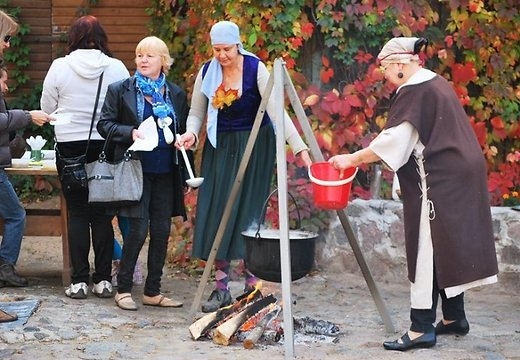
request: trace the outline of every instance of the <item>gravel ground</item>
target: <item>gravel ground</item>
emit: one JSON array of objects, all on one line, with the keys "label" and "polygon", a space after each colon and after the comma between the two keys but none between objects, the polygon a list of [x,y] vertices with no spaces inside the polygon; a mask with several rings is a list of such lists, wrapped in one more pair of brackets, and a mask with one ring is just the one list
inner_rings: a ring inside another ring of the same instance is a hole
[{"label": "gravel ground", "polygon": [[[0,324],[0,359],[202,359],[221,360],[262,358],[277,359],[444,359],[448,360],[485,359],[520,359],[520,294],[498,284],[466,292],[466,310],[472,331],[465,337],[441,336],[434,348],[413,350],[405,353],[385,351],[381,342],[399,337],[408,327],[408,286],[405,282],[391,284],[377,283],[397,333],[388,334],[364,280],[360,274],[338,274],[316,272],[291,284],[293,306],[292,310],[295,317],[309,317],[333,322],[339,326],[341,332],[336,341],[312,341],[306,337],[294,336],[294,356],[289,356],[288,347],[282,343],[273,345],[262,344],[250,350],[245,350],[240,342],[226,346],[217,345],[209,340],[192,341],[187,327],[194,321],[188,315],[198,284],[198,278],[189,277],[172,269],[166,270],[163,280],[163,293],[184,300],[184,307],[180,309],[161,309],[139,305],[143,286],[136,286],[133,292],[140,308],[135,312],[124,311],[116,307],[113,299],[100,299],[91,295],[85,300],[71,300],[64,295],[61,283],[61,239],[57,237],[28,237],[24,241],[17,271],[29,278],[31,286],[24,288],[1,288],[0,301],[39,300],[39,306],[26,323],[13,328]],[[280,283],[264,283],[263,293],[273,293],[278,299],[282,299]],[[242,282],[232,281],[232,293],[237,296],[243,287]],[[211,293],[211,285],[207,285],[204,299]]]}]

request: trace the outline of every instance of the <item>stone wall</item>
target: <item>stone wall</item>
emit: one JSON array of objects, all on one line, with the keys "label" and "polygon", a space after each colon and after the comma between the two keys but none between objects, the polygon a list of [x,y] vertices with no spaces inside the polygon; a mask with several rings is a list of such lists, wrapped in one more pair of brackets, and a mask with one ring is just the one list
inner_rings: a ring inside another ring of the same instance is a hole
[{"label": "stone wall", "polygon": [[[399,282],[406,281],[406,261],[404,245],[403,213],[401,202],[390,200],[361,200],[357,199],[348,204],[347,212],[350,224],[373,277],[378,282]],[[506,207],[493,207],[492,212],[496,250],[499,263],[499,283],[503,286],[520,291],[520,212]],[[316,250],[316,262],[318,266],[326,270],[336,272],[346,272],[362,274],[344,230],[336,216],[331,224],[329,232],[320,237]]]}]

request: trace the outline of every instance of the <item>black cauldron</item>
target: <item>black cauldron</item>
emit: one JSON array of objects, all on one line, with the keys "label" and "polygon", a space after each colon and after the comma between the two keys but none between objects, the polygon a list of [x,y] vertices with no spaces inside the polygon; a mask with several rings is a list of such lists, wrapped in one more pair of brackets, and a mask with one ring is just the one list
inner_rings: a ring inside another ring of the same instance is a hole
[{"label": "black cauldron", "polygon": [[[269,196],[264,204],[261,219],[257,228],[242,232],[242,235],[246,242],[246,262],[248,270],[261,279],[273,282],[281,282],[280,240],[280,233],[278,229],[260,229],[264,219],[266,207],[269,199],[277,190],[275,189]],[[302,230],[289,230],[290,253],[291,263],[291,277],[292,281],[302,278],[309,273],[314,263],[315,241],[318,237],[318,234]],[[300,216],[298,206],[293,196],[289,193],[296,206],[298,217],[298,221],[297,226],[300,227]]]}]

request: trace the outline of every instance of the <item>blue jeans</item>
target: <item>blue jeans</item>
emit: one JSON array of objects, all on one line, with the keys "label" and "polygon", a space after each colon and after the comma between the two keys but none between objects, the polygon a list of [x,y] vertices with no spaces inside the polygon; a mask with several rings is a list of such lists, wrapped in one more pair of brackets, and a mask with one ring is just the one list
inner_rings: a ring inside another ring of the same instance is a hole
[{"label": "blue jeans", "polygon": [[4,228],[2,240],[0,247],[0,264],[4,263],[16,265],[19,256],[23,235],[25,228],[25,210],[21,204],[15,191],[4,170],[0,168],[0,215],[4,220]]}]

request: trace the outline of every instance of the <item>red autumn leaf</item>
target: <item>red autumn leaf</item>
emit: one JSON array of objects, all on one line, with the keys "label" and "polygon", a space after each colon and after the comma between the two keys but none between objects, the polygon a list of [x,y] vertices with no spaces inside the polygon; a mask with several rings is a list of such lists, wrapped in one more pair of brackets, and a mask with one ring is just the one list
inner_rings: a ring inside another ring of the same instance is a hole
[{"label": "red autumn leaf", "polygon": [[357,95],[346,95],[345,98],[346,101],[350,106],[355,107],[362,107],[362,102]]},{"label": "red autumn leaf", "polygon": [[338,113],[336,104],[337,104],[339,99],[339,95],[334,91],[329,91],[323,98],[321,105],[322,109],[330,114]]},{"label": "red autumn leaf", "polygon": [[302,46],[303,43],[302,38],[298,37],[291,37],[289,40],[289,41],[294,48],[296,49]]},{"label": "red autumn leaf", "polygon": [[256,54],[261,60],[265,61],[269,58],[269,54],[266,48],[261,48],[260,50],[256,52]]},{"label": "red autumn leaf", "polygon": [[453,81],[457,83],[462,82],[467,82],[472,81],[476,79],[477,73],[473,63],[469,62],[463,65],[458,63],[453,65],[452,70],[452,77]]},{"label": "red autumn leaf", "polygon": [[500,116],[494,116],[490,121],[494,129],[498,130],[499,129],[504,129],[504,124]]},{"label": "red autumn leaf", "polygon": [[494,135],[498,138],[502,140],[506,138],[507,137],[507,133],[506,133],[505,129],[494,129],[493,132]]},{"label": "red autumn leaf", "polygon": [[479,122],[477,123],[471,123],[471,125],[472,125],[478,140],[479,144],[482,146],[486,143],[487,135],[487,131],[484,122]]},{"label": "red autumn leaf", "polygon": [[312,35],[314,29],[314,25],[312,23],[308,22],[304,24],[303,24],[301,28],[302,34],[304,34],[305,37],[308,38]]},{"label": "red autumn leaf", "polygon": [[320,78],[322,82],[322,83],[327,84],[333,76],[334,74],[334,70],[331,68],[325,68],[327,69],[322,69],[320,73]]},{"label": "red autumn leaf", "polygon": [[341,115],[346,117],[347,116],[351,113],[351,106],[345,98],[344,100],[342,100],[338,101],[338,110],[337,112]]},{"label": "red autumn leaf", "polygon": [[322,62],[323,66],[327,68],[330,67],[330,62],[328,58],[324,56],[322,56]]},{"label": "red autumn leaf", "polygon": [[368,64],[372,62],[373,56],[369,53],[367,53],[363,51],[359,51],[357,55],[353,58],[359,63],[366,63]]},{"label": "red autumn leaf", "polygon": [[293,69],[295,67],[296,63],[294,59],[287,57],[283,57],[285,62],[286,68],[289,69]]},{"label": "red autumn leaf", "polygon": [[499,174],[495,173],[490,173],[488,177],[488,190],[489,192],[493,192],[499,188],[501,183],[501,177]]}]

